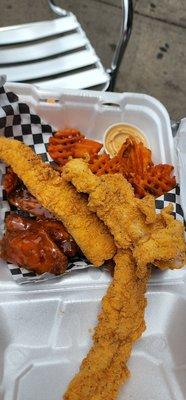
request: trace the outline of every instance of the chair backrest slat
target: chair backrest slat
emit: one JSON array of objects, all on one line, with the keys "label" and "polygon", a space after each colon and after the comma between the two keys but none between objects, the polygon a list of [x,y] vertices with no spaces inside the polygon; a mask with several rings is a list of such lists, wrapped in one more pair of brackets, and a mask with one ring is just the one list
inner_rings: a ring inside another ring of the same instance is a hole
[{"label": "chair backrest slat", "polygon": [[75,16],[72,14],[65,17],[58,18],[50,21],[33,22],[34,23],[10,27],[8,28],[0,28],[0,46],[5,45],[12,45],[12,44],[28,42],[64,33],[69,32],[76,29],[79,25],[79,24]]},{"label": "chair backrest slat", "polygon": [[3,66],[0,67],[0,75],[7,74],[9,81],[25,81],[29,80],[36,79],[52,75],[63,73],[84,67],[90,65],[94,64],[99,60],[94,51],[87,49],[86,50],[80,51],[75,54],[71,54],[64,56],[60,56],[54,59],[50,59],[45,61],[36,62],[32,62],[27,64],[19,64],[15,67],[14,65],[5,67]]},{"label": "chair backrest slat", "polygon": [[67,89],[82,89],[86,88],[86,89],[95,87],[99,85],[99,90],[104,90],[108,87],[109,79],[105,72],[102,68],[89,67],[87,70],[83,70],[82,72],[75,72],[72,74],[65,76],[59,77],[55,79],[55,77],[52,78],[54,79],[44,80],[35,82],[36,86],[37,86],[42,89],[50,89],[48,90],[58,89],[59,87]]},{"label": "chair backrest slat", "polygon": [[59,37],[54,39],[48,39],[40,43],[25,44],[20,46],[19,45],[12,47],[13,46],[0,47],[0,65],[7,64],[33,61],[34,60],[38,60],[67,52],[76,50],[81,48],[85,46],[88,42],[86,37],[77,32],[78,33],[73,33],[66,36]]}]

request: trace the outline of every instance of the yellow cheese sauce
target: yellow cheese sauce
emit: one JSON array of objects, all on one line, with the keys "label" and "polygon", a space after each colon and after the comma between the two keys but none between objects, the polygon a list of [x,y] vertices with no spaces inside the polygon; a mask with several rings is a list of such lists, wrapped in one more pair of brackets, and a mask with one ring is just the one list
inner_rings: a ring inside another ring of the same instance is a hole
[{"label": "yellow cheese sauce", "polygon": [[120,149],[122,145],[126,140],[128,138],[134,139],[137,143],[141,142],[143,143],[145,147],[149,147],[146,139],[142,132],[136,127],[128,124],[120,123],[118,124],[113,125],[106,131],[104,139],[104,146],[106,153],[107,153],[112,157],[113,157],[117,154]]}]

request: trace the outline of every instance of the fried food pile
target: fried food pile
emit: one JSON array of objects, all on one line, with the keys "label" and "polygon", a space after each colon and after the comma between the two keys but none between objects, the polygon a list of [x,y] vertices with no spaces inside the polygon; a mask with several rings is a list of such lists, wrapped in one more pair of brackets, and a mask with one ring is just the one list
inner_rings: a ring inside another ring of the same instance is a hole
[{"label": "fried food pile", "polygon": [[162,164],[154,165],[152,161],[152,152],[142,144],[144,143],[138,143],[131,138],[126,140],[121,147],[118,153],[115,157],[111,158],[109,154],[99,154],[102,145],[95,141],[87,139],[76,129],[65,129],[62,131],[57,131],[54,136],[50,138],[49,142],[48,151],[50,155],[57,164],[64,166],[67,162],[69,158],[85,158],[89,157],[88,163],[92,172],[99,176],[109,174],[121,173],[133,187],[136,197],[142,198],[149,193],[156,197],[158,197],[175,187],[176,183],[175,176],[173,176],[173,166],[168,164]]},{"label": "fried food pile", "polygon": [[0,243],[1,250],[0,251],[1,258],[11,263],[17,264],[21,267],[23,267],[40,274],[47,272],[57,275],[64,273],[68,266],[69,261],[71,262],[75,256],[80,255],[80,250],[72,237],[67,231],[62,223],[56,220],[54,216],[38,202],[36,198],[31,194],[23,183],[9,166],[3,179],[3,187],[6,193],[7,199],[9,203],[17,211],[12,213],[5,217],[5,233]]},{"label": "fried food pile", "polygon": [[[120,385],[130,376],[126,364],[131,353],[133,342],[139,338],[145,329],[144,314],[146,303],[145,295],[147,282],[150,275],[150,269],[152,264],[162,269],[171,268],[181,268],[184,264],[186,257],[186,247],[184,239],[184,227],[182,223],[175,220],[171,214],[172,209],[170,205],[156,216],[154,199],[150,194],[141,199],[136,199],[132,186],[125,180],[121,174],[96,176],[91,172],[87,163],[83,160],[75,159],[69,161],[63,169],[63,178],[73,183],[77,190],[89,194],[88,207],[97,214],[100,219],[108,226],[115,240],[118,251],[114,258],[115,262],[114,279],[102,302],[102,309],[98,319],[98,325],[95,330],[92,347],[87,356],[82,362],[79,372],[72,380],[64,396],[64,400],[112,400],[116,399]],[[173,236],[175,231],[175,241]]]},{"label": "fried food pile", "polygon": [[71,382],[64,396],[64,400],[115,400],[120,386],[129,376],[127,362],[130,356],[133,344],[141,335],[145,328],[144,315],[146,304],[145,292],[152,265],[156,266],[162,269],[171,268],[181,268],[184,264],[186,256],[186,247],[184,237],[184,227],[182,223],[175,220],[171,214],[171,205],[162,210],[160,214],[156,214],[154,197],[149,194],[140,199],[135,196],[133,186],[119,173],[98,176],[92,173],[88,163],[81,159],[72,159],[63,167],[62,176],[48,165],[44,164],[28,147],[17,141],[0,137],[0,158],[11,167],[38,202],[62,222],[88,259],[96,266],[101,265],[105,260],[114,258],[115,263],[114,278],[102,302],[102,307],[93,338],[93,344],[87,356],[83,361],[79,371]]},{"label": "fried food pile", "polygon": [[[74,185],[78,192],[83,192],[88,194],[88,206],[90,210],[95,212],[100,219],[108,226],[118,248],[127,249],[132,250],[139,270],[151,263],[164,268],[179,268],[184,264],[185,256],[184,227],[182,223],[174,219],[171,213],[171,207],[165,208],[160,215],[156,215],[155,208],[155,200],[153,196],[147,195],[142,199],[136,198],[132,187],[127,180],[125,180],[121,174],[105,175],[98,177],[93,174],[85,161],[78,159],[72,159],[63,167],[63,178]],[[175,232],[175,240],[174,242],[171,235]]]},{"label": "fried food pile", "polygon": [[[36,198],[38,202],[58,219],[62,222],[69,233],[73,238],[85,256],[93,265],[98,266],[102,265],[105,260],[109,260],[114,256],[116,249],[113,238],[108,229],[103,222],[99,220],[97,216],[89,210],[85,196],[78,193],[71,184],[66,182],[50,165],[43,163],[40,157],[33,153],[30,148],[19,141],[0,137],[0,159],[10,166],[17,175],[22,181],[32,195]],[[92,242],[90,247],[90,238],[92,238]]]}]

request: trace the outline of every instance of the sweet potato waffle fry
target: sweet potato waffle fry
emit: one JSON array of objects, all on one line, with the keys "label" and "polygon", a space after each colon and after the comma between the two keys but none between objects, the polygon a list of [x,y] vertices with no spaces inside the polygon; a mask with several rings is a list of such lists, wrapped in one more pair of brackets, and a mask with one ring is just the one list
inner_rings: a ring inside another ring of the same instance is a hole
[{"label": "sweet potato waffle fry", "polygon": [[56,132],[54,136],[49,139],[48,151],[50,155],[53,159],[55,161],[59,164],[63,166],[68,161],[69,157],[78,158],[83,158],[87,156],[91,156],[97,154],[100,150],[102,148],[102,144],[92,140],[86,139],[80,131],[76,129],[63,129],[65,130],[60,130]]},{"label": "sweet potato waffle fry", "polygon": [[137,174],[143,175],[149,165],[153,165],[151,158],[151,151],[144,147],[142,143],[137,143],[130,141],[132,140],[127,140],[122,146],[118,153],[115,157],[111,158],[108,154],[98,155],[92,157],[89,162],[90,167],[93,173],[97,174],[99,176],[106,173],[122,173],[125,177]]},{"label": "sweet potato waffle fry", "polygon": [[95,141],[87,139],[85,137],[78,129],[65,129],[61,131],[57,131],[53,137],[51,137],[49,141],[48,152],[55,162],[61,166],[65,165],[69,158],[89,158],[89,166],[92,172],[99,176],[106,174],[110,174],[121,173],[132,185],[137,197],[142,198],[148,193],[158,197],[175,187],[176,183],[175,177],[172,175],[173,169],[172,165],[164,164],[154,165],[151,158],[152,156],[151,151],[141,143],[137,143],[131,139],[127,139],[123,144],[117,155],[112,158],[107,154],[98,154],[102,146],[101,144]]},{"label": "sweet potato waffle fry", "polygon": [[151,158],[151,151],[145,147],[142,143],[137,143],[134,141],[127,139],[125,143],[124,143],[116,156],[111,159],[109,155],[97,155],[92,157],[89,162],[90,169],[95,174],[99,176],[109,173],[120,173],[131,183],[134,188],[136,196],[140,198],[144,197],[148,193],[152,194],[156,197],[158,197],[175,187],[176,183],[175,177],[172,176],[173,166],[165,164],[154,165]]},{"label": "sweet potato waffle fry", "polygon": [[129,179],[130,182],[134,188],[136,193],[137,193],[140,198],[145,196],[147,192],[155,196],[156,197],[158,197],[172,189],[176,184],[175,176],[171,176],[173,171],[173,166],[166,164],[160,164],[158,165],[154,165],[148,168],[143,176],[137,175],[133,178]]}]

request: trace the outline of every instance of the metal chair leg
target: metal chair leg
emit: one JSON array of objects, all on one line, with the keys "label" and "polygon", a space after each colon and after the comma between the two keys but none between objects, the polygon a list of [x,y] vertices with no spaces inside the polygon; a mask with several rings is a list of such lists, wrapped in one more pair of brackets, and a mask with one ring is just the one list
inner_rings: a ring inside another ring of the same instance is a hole
[{"label": "metal chair leg", "polygon": [[122,21],[120,33],[120,37],[111,63],[111,67],[106,71],[110,74],[110,83],[108,89],[109,91],[113,91],[115,86],[117,76],[122,59],[128,43],[131,34],[133,18],[133,7],[132,0],[122,0]]},{"label": "metal chair leg", "polygon": [[49,6],[54,13],[61,17],[69,15],[68,14],[68,12],[57,5],[56,5],[54,0],[48,0],[48,2]]}]

